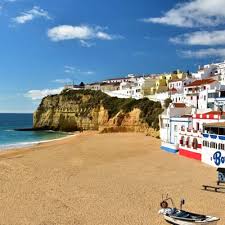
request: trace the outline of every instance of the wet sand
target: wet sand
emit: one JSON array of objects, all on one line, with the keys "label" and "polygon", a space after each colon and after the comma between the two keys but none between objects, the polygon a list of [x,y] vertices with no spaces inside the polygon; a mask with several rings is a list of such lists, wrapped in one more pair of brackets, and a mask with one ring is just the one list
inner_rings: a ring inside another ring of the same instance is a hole
[{"label": "wet sand", "polygon": [[167,193],[172,196],[179,207],[179,201],[182,197],[186,199],[185,209],[200,213],[206,213],[221,217],[220,225],[225,225],[225,194],[220,193],[208,192],[201,190],[201,184],[216,184],[216,170],[199,162],[168,153],[159,149],[161,141],[141,134],[129,133],[125,134],[98,134],[94,132],[89,132],[66,139],[37,145],[30,148],[0,153],[0,225],[151,225],[166,224],[158,214],[161,195]]}]

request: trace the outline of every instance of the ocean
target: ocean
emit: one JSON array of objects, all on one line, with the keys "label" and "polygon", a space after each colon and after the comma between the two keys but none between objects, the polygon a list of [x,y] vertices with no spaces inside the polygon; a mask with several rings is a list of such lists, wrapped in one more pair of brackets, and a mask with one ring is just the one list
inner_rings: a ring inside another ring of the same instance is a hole
[{"label": "ocean", "polygon": [[68,136],[68,134],[66,133],[61,132],[45,131],[16,131],[13,129],[24,128],[31,128],[33,125],[33,115],[31,114],[20,114],[4,113],[0,113],[0,150],[13,148],[18,147],[28,146],[33,144],[38,143],[49,140],[57,139],[62,138]]}]

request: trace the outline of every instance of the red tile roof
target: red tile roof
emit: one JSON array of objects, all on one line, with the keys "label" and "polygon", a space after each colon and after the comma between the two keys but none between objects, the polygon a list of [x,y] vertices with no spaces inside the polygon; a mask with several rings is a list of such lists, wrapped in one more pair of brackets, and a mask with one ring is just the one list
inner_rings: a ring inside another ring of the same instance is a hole
[{"label": "red tile roof", "polygon": [[177,92],[177,89],[173,88],[168,90],[171,92]]},{"label": "red tile roof", "polygon": [[216,82],[216,80],[209,78],[207,79],[197,80],[187,85],[186,86],[186,87],[199,86],[209,84],[215,82]]},{"label": "red tile roof", "polygon": [[177,108],[185,108],[186,106],[186,104],[182,103],[173,103],[174,107]]},{"label": "red tile roof", "polygon": [[170,80],[169,83],[181,81],[185,80],[183,79],[172,79],[174,80]]}]

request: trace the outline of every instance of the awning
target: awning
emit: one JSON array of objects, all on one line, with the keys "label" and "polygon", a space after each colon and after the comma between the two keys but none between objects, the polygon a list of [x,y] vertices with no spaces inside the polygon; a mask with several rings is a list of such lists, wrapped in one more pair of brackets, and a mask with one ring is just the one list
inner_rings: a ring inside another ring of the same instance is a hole
[{"label": "awning", "polygon": [[213,128],[225,128],[225,122],[216,122],[218,123],[213,123],[203,124],[203,125],[206,129],[207,127],[210,128],[210,127]]}]

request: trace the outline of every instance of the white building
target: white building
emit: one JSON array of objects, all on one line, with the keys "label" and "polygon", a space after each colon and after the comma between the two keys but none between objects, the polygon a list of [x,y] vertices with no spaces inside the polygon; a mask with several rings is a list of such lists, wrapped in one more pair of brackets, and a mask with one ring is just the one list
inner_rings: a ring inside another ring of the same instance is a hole
[{"label": "white building", "polygon": [[183,90],[186,85],[190,84],[190,83],[194,80],[190,78],[188,79],[178,79],[172,80],[168,82],[168,86],[169,90],[174,89],[179,90]]},{"label": "white building", "polygon": [[108,79],[101,81],[104,83],[116,83],[129,82],[129,81],[133,82],[137,82],[139,79],[144,78],[151,78],[155,76],[156,75],[145,75],[139,76],[141,75],[136,76],[135,74],[128,74],[128,75],[124,77],[120,77]]},{"label": "white building", "polygon": [[[225,83],[225,61],[222,62],[209,64],[208,64],[201,67],[200,65],[198,72],[197,70],[197,73],[192,73],[193,78],[198,79],[203,79],[212,77],[213,79],[217,79]],[[216,78],[217,77],[219,78]]]},{"label": "white building", "polygon": [[211,90],[216,90],[216,89],[218,86],[218,81],[210,78],[206,78],[208,79],[197,80],[185,86],[184,91],[185,98],[185,102],[187,105],[195,107],[197,109],[207,109],[207,100],[208,102],[207,93]]},{"label": "white building", "polygon": [[164,105],[164,101],[168,98],[170,97],[170,96],[169,92],[163,92],[159,93],[155,93],[154,95],[151,95],[147,96],[148,99],[154,101],[158,101],[162,104],[160,105]]},{"label": "white building", "polygon": [[142,88],[144,84],[145,80],[145,79],[141,77],[136,82],[136,79],[131,78],[131,80],[126,82],[122,82],[121,81],[119,90],[113,91],[108,91],[104,93],[106,93],[110,96],[114,97],[123,98],[129,98],[140,99],[144,97],[142,93]]},{"label": "white building", "polygon": [[192,77],[196,79],[203,79],[208,78],[214,76],[218,74],[218,65],[214,64],[210,64],[206,65],[202,66],[204,67],[199,67],[199,71],[198,69],[197,73],[192,73]]},{"label": "white building", "polygon": [[204,124],[203,142],[202,153],[202,162],[203,162],[211,166],[216,167],[225,168],[225,122],[216,122],[218,123]]},{"label": "white building", "polygon": [[221,112],[215,111],[209,111],[211,112],[193,114],[193,120],[191,125],[187,128],[182,128],[179,134],[179,155],[198,160],[202,161],[202,156],[204,152],[204,149],[202,148],[203,144],[203,137],[202,132],[203,134],[203,128],[205,124],[212,124],[216,122],[223,121],[225,121],[223,117],[221,116]]},{"label": "white building", "polygon": [[192,121],[191,112],[191,108],[186,107],[185,104],[177,103],[171,103],[169,107],[166,109],[164,111],[160,116],[159,118],[160,130],[161,145],[161,149],[165,150],[169,152],[176,153],[178,150],[179,142],[179,138],[178,136],[181,129],[182,128],[186,128],[190,126],[191,126]]},{"label": "white building", "polygon": [[117,78],[113,78],[105,80],[102,81],[105,83],[118,83],[127,82],[131,79],[128,77],[119,77]]}]

